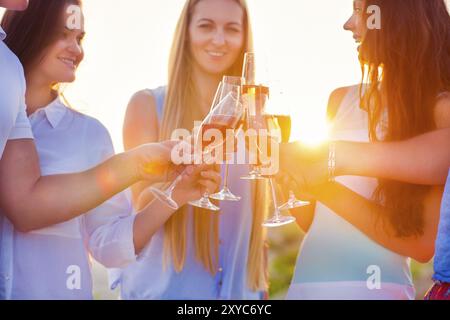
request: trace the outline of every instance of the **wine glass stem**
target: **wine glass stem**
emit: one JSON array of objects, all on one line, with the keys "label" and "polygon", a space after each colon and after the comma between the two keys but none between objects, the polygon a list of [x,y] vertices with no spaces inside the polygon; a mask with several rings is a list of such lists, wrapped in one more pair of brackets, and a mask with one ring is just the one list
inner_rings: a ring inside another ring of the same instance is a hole
[{"label": "wine glass stem", "polygon": [[228,175],[229,169],[229,165],[226,161],[225,168],[224,183],[224,188],[227,188],[228,186]]},{"label": "wine glass stem", "polygon": [[272,197],[274,204],[275,215],[276,219],[279,219],[279,211],[277,201],[275,189],[273,181],[272,177],[271,179],[270,177],[269,181],[271,189],[272,195]]},{"label": "wine glass stem", "polygon": [[171,195],[172,195],[173,191],[176,187],[177,185],[181,180],[183,176],[184,172],[184,170],[171,184],[168,188],[167,191],[168,194]]}]

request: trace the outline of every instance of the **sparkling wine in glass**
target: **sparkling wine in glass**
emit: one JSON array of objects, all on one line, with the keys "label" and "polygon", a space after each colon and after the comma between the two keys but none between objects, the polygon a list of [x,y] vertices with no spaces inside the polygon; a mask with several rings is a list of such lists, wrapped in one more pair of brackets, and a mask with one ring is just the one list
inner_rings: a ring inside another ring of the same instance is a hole
[{"label": "sparkling wine in glass", "polygon": [[265,128],[265,121],[264,117],[265,105],[269,97],[269,88],[261,85],[246,85],[243,86],[243,99],[245,106],[245,120],[247,130],[253,130],[256,135],[256,140],[252,145],[250,142],[251,138],[248,138],[249,154],[256,156],[256,163],[251,163],[251,171],[245,176],[241,177],[241,179],[248,180],[259,180],[266,179],[261,172],[261,165],[260,161],[261,152],[258,139],[259,139],[259,130]]},{"label": "sparkling wine in glass", "polygon": [[[205,119],[202,123],[203,129],[199,130],[196,140],[201,139],[206,129],[205,125],[208,126],[208,125],[212,126],[216,123],[216,128],[220,130],[226,126],[232,126],[236,122],[236,118],[240,118],[242,114],[242,104],[236,103],[236,97],[233,97],[231,94],[224,97],[222,104],[220,100],[221,82],[218,87],[213,101],[211,110]],[[185,173],[183,172],[174,180],[165,191],[155,187],[151,187],[150,189],[157,199],[164,203],[169,207],[175,210],[179,209],[179,206],[173,198],[173,192]],[[201,203],[195,201],[195,205],[200,205],[204,208],[209,209],[217,212],[219,208],[215,206],[206,198],[209,201],[204,201]],[[202,152],[207,154],[215,148],[211,148],[207,142],[202,151]],[[205,196],[201,199],[204,200]]]},{"label": "sparkling wine in glass", "polygon": [[[271,115],[276,123],[276,125],[280,128],[281,132],[281,143],[289,143],[290,138],[291,134],[291,119],[290,115],[277,114],[275,115]],[[287,210],[305,206],[310,205],[310,202],[304,201],[297,199],[293,191],[291,189],[289,192],[289,197],[288,201],[279,207],[279,210]]]},{"label": "sparkling wine in glass", "polygon": [[[203,121],[196,137],[197,143],[202,143],[202,156],[203,158],[207,157],[221,148],[223,153],[224,151],[223,145],[225,144],[227,135],[227,130],[236,128],[243,114],[243,107],[241,101],[241,90],[240,86],[232,86],[227,94],[221,99],[221,95],[219,95],[218,102],[211,110],[207,116]],[[201,199],[189,202],[190,205],[197,207],[208,209],[214,211],[218,211],[219,207],[216,206],[209,200],[210,194],[206,191]],[[204,143],[204,138],[210,129],[218,130],[221,134],[222,139],[220,141],[208,142]],[[221,83],[221,87],[223,88],[224,83]]]},{"label": "sparkling wine in glass", "polygon": [[[222,190],[214,194],[210,195],[210,198],[221,201],[237,201],[241,200],[241,197],[233,194],[228,185],[228,180],[229,166],[228,162],[225,163],[224,184]],[[244,81],[242,77],[224,76],[222,80],[221,98],[225,97],[231,90],[232,92],[234,86],[242,87]]]},{"label": "sparkling wine in glass", "polygon": [[[254,52],[247,52],[244,57],[244,61],[242,73],[242,77],[244,80],[244,84],[242,87],[242,94],[245,105],[245,109],[246,129],[252,129],[256,130],[260,129],[260,122],[264,107],[265,99],[268,95],[268,88],[266,87],[256,85],[256,58]],[[250,164],[250,173],[240,178],[246,180],[258,180],[265,179],[261,173],[260,167],[257,162],[256,164]],[[256,155],[258,158],[258,150],[256,150],[257,154]],[[257,145],[255,149],[259,149]]]},{"label": "sparkling wine in glass", "polygon": [[[290,223],[295,222],[296,219],[292,216],[286,216],[282,215],[278,205],[276,194],[275,185],[272,177],[269,177],[269,181],[271,190],[274,209],[273,216],[267,220],[262,224],[265,227],[278,227],[283,226]],[[286,136],[290,135],[290,125],[286,118],[282,119],[286,121],[283,124],[285,128],[281,128],[276,115],[264,115],[267,130],[269,131],[269,138],[274,139],[270,133],[273,130],[277,130],[281,131],[281,139],[286,138]],[[279,139],[278,143],[282,142]],[[283,129],[285,130],[283,133]]]}]

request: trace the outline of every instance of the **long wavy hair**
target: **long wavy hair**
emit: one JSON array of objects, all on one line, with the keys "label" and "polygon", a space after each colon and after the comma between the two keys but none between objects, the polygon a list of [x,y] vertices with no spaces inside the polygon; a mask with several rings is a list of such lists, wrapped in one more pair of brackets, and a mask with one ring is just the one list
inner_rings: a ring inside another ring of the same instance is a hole
[{"label": "long wavy hair", "polygon": [[[381,29],[369,29],[361,47],[360,56],[364,82],[368,83],[365,92],[361,91],[362,105],[369,113],[369,133],[371,140],[397,141],[403,140],[435,129],[434,109],[440,93],[450,91],[450,17],[444,0],[365,0],[365,6],[376,5],[381,9]],[[429,187],[379,179],[379,184],[374,194],[374,198],[385,206],[386,218],[391,224],[399,237],[422,236],[424,227],[423,202]]]},{"label": "long wavy hair", "polygon": [[[203,0],[187,0],[183,9],[177,25],[172,45],[169,61],[169,67],[168,84],[163,117],[160,130],[160,139],[169,139],[174,129],[179,128],[185,128],[191,131],[194,121],[202,118],[197,88],[192,77],[193,58],[190,54],[188,29],[196,4]],[[253,220],[247,267],[248,287],[254,290],[267,290],[267,271],[265,251],[265,232],[261,225],[267,213],[267,188],[265,184],[259,182],[253,189]],[[196,257],[213,276],[218,270],[219,234],[218,215],[210,213],[203,209],[194,208],[194,218],[193,229]],[[165,261],[171,258],[176,271],[180,272],[184,266],[186,258],[186,245],[188,234],[187,226],[188,222],[187,208],[183,207],[168,220],[164,227],[164,243]],[[226,71],[223,75],[240,76],[241,74],[245,51],[253,51],[253,41],[246,0],[231,0],[238,3],[242,7],[244,14],[244,44],[240,54],[230,69]]]}]

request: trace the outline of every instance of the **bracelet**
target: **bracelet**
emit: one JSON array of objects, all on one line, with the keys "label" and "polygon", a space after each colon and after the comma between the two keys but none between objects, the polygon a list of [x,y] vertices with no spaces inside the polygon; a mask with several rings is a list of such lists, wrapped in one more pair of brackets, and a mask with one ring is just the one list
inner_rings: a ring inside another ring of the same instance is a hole
[{"label": "bracelet", "polygon": [[330,142],[329,146],[328,163],[328,181],[331,182],[335,182],[336,159],[336,146],[334,142]]}]

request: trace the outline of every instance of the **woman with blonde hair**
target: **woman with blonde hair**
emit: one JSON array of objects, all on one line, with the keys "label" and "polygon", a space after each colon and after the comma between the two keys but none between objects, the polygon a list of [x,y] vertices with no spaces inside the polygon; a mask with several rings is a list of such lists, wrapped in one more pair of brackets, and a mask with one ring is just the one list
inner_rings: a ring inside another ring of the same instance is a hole
[{"label": "woman with blonde hair", "polygon": [[[255,185],[240,179],[250,169],[245,165],[232,165],[229,172],[229,188],[244,198],[238,202],[222,202],[220,213],[185,206],[172,216],[153,238],[146,250],[146,257],[121,271],[119,277],[113,280],[113,287],[120,282],[122,299],[262,299],[267,287],[267,280],[264,231],[261,226],[268,207],[265,203],[265,182],[260,182]],[[129,103],[124,126],[125,149],[129,149],[144,142],[159,141],[171,136],[173,130],[179,128],[192,129],[195,121],[203,119],[208,113],[216,88],[224,75],[240,76],[245,52],[252,51],[252,36],[246,2],[242,0],[188,0],[185,5],[179,19],[170,55],[168,86],[150,90],[144,90],[135,94]],[[133,186],[133,201],[138,210],[153,199],[147,183]]]}]

